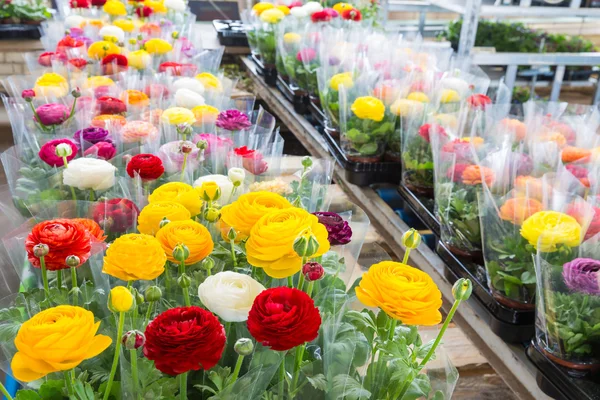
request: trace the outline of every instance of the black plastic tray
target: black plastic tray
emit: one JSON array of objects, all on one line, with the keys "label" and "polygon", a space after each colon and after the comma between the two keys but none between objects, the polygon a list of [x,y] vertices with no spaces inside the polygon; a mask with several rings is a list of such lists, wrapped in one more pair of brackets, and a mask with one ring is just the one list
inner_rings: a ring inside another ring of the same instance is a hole
[{"label": "black plastic tray", "polygon": [[549,396],[557,400],[600,400],[600,377],[596,376],[589,379],[581,379],[570,376],[567,369],[552,362],[542,353],[534,338],[527,349],[527,357],[534,363],[538,370],[536,376],[536,380],[540,388]]},{"label": "black plastic tray", "polygon": [[423,223],[432,233],[438,237],[440,237],[441,233],[440,223],[435,216],[434,205],[434,200],[418,194],[410,190],[403,185],[399,185],[398,191],[403,198],[408,204]]},{"label": "black plastic tray", "polygon": [[18,40],[27,39],[38,40],[41,38],[40,25],[28,24],[0,24],[0,40]]},{"label": "black plastic tray", "polygon": [[221,45],[233,47],[249,47],[247,38],[242,21],[236,20],[213,20],[213,25],[217,33],[218,39]]},{"label": "black plastic tray", "polygon": [[257,74],[263,77],[263,79],[267,85],[274,87],[277,85],[277,78],[278,76],[276,68],[269,68],[265,67],[262,61],[254,53],[250,56],[257,66]]},{"label": "black plastic tray", "polygon": [[302,115],[309,113],[309,99],[307,94],[299,88],[292,85],[287,82],[278,74],[276,86],[279,90],[286,98],[289,101],[293,104],[295,112]]},{"label": "black plastic tray", "polygon": [[342,150],[337,140],[321,127],[320,130],[328,144],[330,152],[336,160],[345,170],[345,177],[349,182],[358,186],[367,186],[376,183],[387,183],[398,184],[401,177],[401,163],[393,162],[385,162],[363,163],[354,162],[347,159]]},{"label": "black plastic tray", "polygon": [[326,128],[326,117],[324,112],[313,100],[312,102],[309,98],[309,108],[310,114],[311,114],[318,125],[323,128]]}]

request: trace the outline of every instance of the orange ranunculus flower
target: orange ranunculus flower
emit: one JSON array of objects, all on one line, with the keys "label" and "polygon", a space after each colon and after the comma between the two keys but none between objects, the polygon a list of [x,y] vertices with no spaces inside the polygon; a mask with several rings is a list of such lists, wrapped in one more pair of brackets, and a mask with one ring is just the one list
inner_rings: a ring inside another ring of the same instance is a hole
[{"label": "orange ranunculus flower", "polygon": [[499,213],[500,218],[506,221],[509,221],[516,225],[520,225],[530,216],[544,209],[542,203],[537,200],[524,197],[509,198],[500,208]]},{"label": "orange ranunculus flower", "polygon": [[164,272],[164,266],[167,260],[160,242],[152,236],[144,234],[125,234],[116,239],[109,247],[104,258],[104,263],[102,272],[124,281],[147,280],[154,280]]},{"label": "orange ranunculus flower", "polygon": [[560,148],[564,147],[567,143],[567,139],[564,135],[559,132],[555,131],[551,131],[551,132],[544,134],[539,138],[543,141],[551,141],[556,143]]},{"label": "orange ranunculus flower", "polygon": [[185,261],[186,265],[194,264],[202,260],[213,252],[214,244],[210,233],[204,225],[192,220],[187,220],[183,221],[174,221],[167,224],[156,233],[156,238],[160,243],[169,261],[179,263],[173,256],[173,250],[177,245],[182,244],[186,246],[189,250],[189,256]]},{"label": "orange ranunculus flower", "polygon": [[390,261],[383,261],[370,267],[368,271],[363,275],[359,286],[355,289],[357,297],[363,304],[369,307],[378,307],[391,317],[399,320],[405,325],[422,325],[427,326],[436,325],[441,322],[442,317],[439,310],[442,304],[442,298],[441,293],[431,277],[422,271],[402,263]]},{"label": "orange ranunculus flower", "polygon": [[500,122],[506,130],[510,132],[514,133],[514,141],[517,142],[525,139],[527,135],[527,126],[522,122],[516,119],[505,118]]},{"label": "orange ranunculus flower", "polygon": [[129,89],[124,91],[121,95],[121,100],[131,105],[143,107],[149,105],[149,98],[144,92],[137,90]]},{"label": "orange ranunculus flower", "polygon": [[102,114],[94,117],[91,122],[91,126],[95,127],[105,128],[110,127],[123,127],[127,122],[126,118],[121,115]]},{"label": "orange ranunculus flower", "polygon": [[592,151],[587,149],[570,146],[566,146],[562,151],[561,156],[563,163],[569,163],[582,160],[587,158],[592,155]]},{"label": "orange ranunculus flower", "polygon": [[161,32],[161,28],[159,24],[157,23],[151,22],[147,22],[149,23],[145,23],[141,28],[140,26],[140,31],[141,33],[145,33],[149,36],[156,36],[160,34]]},{"label": "orange ranunculus flower", "polygon": [[542,202],[544,196],[544,192],[543,183],[541,179],[530,176],[517,176],[514,181],[514,185],[517,197],[523,197],[532,198]]},{"label": "orange ranunculus flower", "polygon": [[91,219],[83,218],[76,218],[72,220],[84,226],[90,234],[92,239],[99,242],[103,242],[107,236],[105,235],[103,230],[97,222]]},{"label": "orange ranunculus flower", "polygon": [[489,186],[494,182],[495,176],[494,172],[489,168],[485,167],[481,167],[477,165],[470,165],[463,170],[462,177],[462,183],[468,185],[476,185],[480,184],[484,182]]},{"label": "orange ranunculus flower", "polygon": [[260,191],[258,192],[253,192],[242,195],[234,202],[221,208],[221,217],[220,222],[222,226],[222,232],[226,234],[230,227],[234,228],[238,235],[237,239],[242,240],[250,235],[250,232],[255,223],[263,216],[269,212],[292,207],[292,204],[282,196],[269,192]]},{"label": "orange ranunculus flower", "polygon": [[321,224],[316,216],[302,209],[293,207],[269,212],[258,220],[251,229],[249,238],[246,244],[246,251],[248,263],[256,267],[264,269],[265,273],[270,276],[279,279],[291,276],[302,269],[302,258],[294,251],[294,242],[299,236],[309,232],[313,234],[319,245],[317,250],[313,257],[317,257],[326,253],[331,248],[328,239],[328,232],[325,226]]},{"label": "orange ranunculus flower", "polygon": [[71,219],[57,219],[44,221],[35,225],[25,241],[25,248],[27,252],[28,258],[34,267],[41,268],[40,259],[34,253],[34,247],[39,244],[44,244],[48,246],[49,252],[44,258],[46,268],[52,271],[70,268],[66,264],[66,258],[72,255],[77,256],[80,261],[80,265],[86,262],[91,253],[91,236],[85,226]]}]

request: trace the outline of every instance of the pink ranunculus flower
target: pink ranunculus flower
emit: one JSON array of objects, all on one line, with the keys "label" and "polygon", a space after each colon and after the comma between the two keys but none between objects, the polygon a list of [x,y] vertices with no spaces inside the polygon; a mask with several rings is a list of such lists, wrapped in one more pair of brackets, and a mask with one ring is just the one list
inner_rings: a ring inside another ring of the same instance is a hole
[{"label": "pink ranunculus flower", "polygon": [[113,144],[108,142],[101,141],[95,144],[86,150],[85,149],[84,155],[87,156],[92,155],[96,156],[101,159],[108,160],[112,159],[116,154],[116,150]]},{"label": "pink ranunculus flower", "polygon": [[41,148],[38,154],[41,160],[53,167],[62,166],[65,164],[63,158],[56,155],[56,147],[60,144],[66,144],[70,146],[72,151],[70,155],[66,157],[69,162],[77,156],[78,149],[75,143],[72,140],[64,138],[66,139],[57,139],[51,140],[45,143]]},{"label": "pink ranunculus flower", "polygon": [[[181,171],[184,159],[184,154],[181,149],[184,143],[183,141],[173,141],[165,144],[160,147],[157,155],[163,161],[163,165],[167,173],[172,173]],[[199,164],[197,154],[198,156],[199,149],[190,142],[184,142],[192,146],[192,151],[188,153],[187,164],[190,168],[197,168]]]},{"label": "pink ranunculus flower", "polygon": [[229,138],[224,138],[213,134],[207,133],[201,133],[193,136],[192,141],[195,145],[199,140],[205,140],[207,143],[207,147],[204,152],[205,155],[208,155],[212,152],[223,150],[224,151],[229,151],[233,145],[233,141]]},{"label": "pink ranunculus flower", "polygon": [[232,109],[220,112],[217,118],[215,125],[220,128],[230,131],[235,131],[248,128],[252,125],[247,115],[243,113],[236,109]]},{"label": "pink ranunculus flower", "polygon": [[317,55],[316,50],[312,48],[304,48],[299,51],[296,56],[296,59],[301,62],[309,63],[315,59]]},{"label": "pink ranunculus flower", "polygon": [[69,119],[70,115],[70,109],[66,106],[62,104],[53,103],[49,103],[38,107],[36,110],[37,117],[33,119],[45,126],[59,125]]}]

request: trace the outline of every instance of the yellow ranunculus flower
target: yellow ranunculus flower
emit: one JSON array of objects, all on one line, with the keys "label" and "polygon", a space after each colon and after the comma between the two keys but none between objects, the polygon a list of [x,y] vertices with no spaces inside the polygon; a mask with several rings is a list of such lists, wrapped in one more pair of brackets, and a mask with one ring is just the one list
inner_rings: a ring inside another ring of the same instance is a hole
[{"label": "yellow ranunculus flower", "polygon": [[116,19],[113,23],[113,25],[118,27],[122,29],[123,31],[127,32],[131,32],[135,29],[135,25],[133,21],[128,19]]},{"label": "yellow ranunculus flower", "polygon": [[98,41],[91,44],[88,48],[88,56],[93,59],[98,60],[102,59],[108,55],[115,54],[121,54],[121,48],[114,43],[114,42],[103,40],[102,41]]},{"label": "yellow ranunculus flower", "polygon": [[86,26],[90,26],[98,29],[102,28],[104,25],[104,21],[97,19],[86,19],[80,24],[80,28],[85,28]]},{"label": "yellow ranunculus flower", "polygon": [[375,97],[371,96],[363,96],[365,97],[360,97],[355,100],[351,107],[351,111],[360,119],[369,119],[378,122],[382,121],[385,115],[385,106],[381,100]]},{"label": "yellow ranunculus flower", "polygon": [[326,226],[319,223],[317,217],[300,208],[291,207],[281,210],[271,211],[259,219],[252,228],[246,246],[247,260],[253,266],[264,269],[265,273],[270,276],[279,279],[289,277],[302,269],[302,258],[294,250],[293,246],[296,239],[308,230],[315,236],[319,244],[319,248],[313,256],[317,257],[327,252],[330,248]]},{"label": "yellow ranunculus flower", "polygon": [[251,230],[254,225],[261,217],[270,212],[276,210],[289,208],[293,205],[282,196],[269,192],[260,191],[241,195],[237,200],[221,209],[221,218],[220,222],[226,226],[221,230],[227,233],[228,228],[233,227],[239,236],[236,239],[242,240],[249,236]]},{"label": "yellow ranunculus flower", "polygon": [[148,204],[142,209],[138,217],[138,232],[150,235],[155,235],[160,228],[160,224],[163,219],[170,221],[190,220],[191,216],[189,210],[179,203],[172,201],[156,201]]},{"label": "yellow ranunculus flower", "polygon": [[132,293],[126,287],[122,286],[116,286],[110,290],[109,297],[109,301],[110,307],[113,311],[118,312],[126,312],[130,310],[133,306],[134,300]]},{"label": "yellow ranunculus flower", "polygon": [[67,95],[69,90],[69,86],[67,81],[62,75],[55,73],[45,73],[37,79],[34,86],[34,90],[37,96],[48,97],[63,97]]},{"label": "yellow ranunculus flower", "polygon": [[173,262],[178,262],[172,255],[173,249],[179,244],[184,244],[189,250],[189,256],[185,261],[186,265],[194,264],[202,260],[212,253],[214,246],[210,232],[201,224],[191,219],[186,221],[177,221],[169,223],[159,230],[156,236],[162,247],[168,259]]},{"label": "yellow ranunculus flower", "polygon": [[291,45],[292,44],[299,44],[302,38],[300,34],[293,32],[289,32],[284,34],[283,39],[284,43],[287,44]]},{"label": "yellow ranunculus flower", "polygon": [[152,59],[151,55],[145,50],[137,50],[131,52],[127,54],[128,64],[132,67],[141,70],[147,68],[150,63]]},{"label": "yellow ranunculus flower", "polygon": [[419,114],[424,111],[424,107],[423,103],[412,100],[404,99],[397,99],[390,107],[390,111],[397,116],[406,117]]},{"label": "yellow ranunculus flower", "polygon": [[147,0],[142,3],[146,6],[150,7],[155,13],[166,13],[167,9],[163,2],[164,1],[157,0],[159,1]]},{"label": "yellow ranunculus flower", "polygon": [[195,125],[210,124],[214,123],[218,117],[219,111],[217,108],[209,105],[202,105],[192,108],[191,110],[195,117],[196,122],[194,123]]},{"label": "yellow ranunculus flower", "polygon": [[108,248],[105,255],[103,268],[102,272],[124,281],[147,280],[153,280],[160,276],[164,271],[164,266],[167,260],[163,250],[159,241],[152,236],[144,234],[125,234],[116,239]]},{"label": "yellow ranunculus flower", "polygon": [[579,246],[582,238],[582,230],[580,225],[574,217],[560,212],[552,211],[539,211],[528,218],[524,221],[521,227],[521,235],[534,247],[543,252],[552,252],[557,251],[560,245],[565,245],[569,247],[574,247]]},{"label": "yellow ranunculus flower", "polygon": [[194,113],[190,110],[186,108],[180,107],[171,107],[165,110],[164,110],[161,116],[162,121],[171,125],[175,125],[186,124],[190,125],[196,122]]},{"label": "yellow ranunculus flower", "polygon": [[14,341],[17,351],[12,360],[11,367],[14,377],[20,381],[29,382],[39,379],[53,372],[66,371],[76,367],[83,361],[97,356],[109,347],[112,342],[110,337],[103,335],[96,335],[101,322],[95,322],[93,313],[83,308],[66,305],[61,305],[40,312],[21,325]]},{"label": "yellow ranunculus flower", "polygon": [[103,86],[112,86],[116,83],[110,78],[105,76],[93,76],[91,77],[90,77],[84,82],[83,87],[85,89],[94,89]]},{"label": "yellow ranunculus flower", "polygon": [[214,201],[218,199],[221,195],[220,188],[215,181],[204,181],[200,187],[195,189],[199,192],[201,198],[205,201]]},{"label": "yellow ranunculus flower", "polygon": [[285,5],[280,5],[276,6],[277,9],[283,12],[286,16],[290,14],[290,8]]},{"label": "yellow ranunculus flower", "polygon": [[333,7],[333,9],[341,15],[343,12],[344,11],[348,10],[352,10],[354,7],[350,4],[341,2],[336,4]]},{"label": "yellow ranunculus flower", "polygon": [[421,92],[411,92],[407,97],[408,100],[419,101],[417,102],[425,103],[429,103],[429,99],[427,95],[425,93]]},{"label": "yellow ranunculus flower", "polygon": [[284,12],[277,8],[273,8],[263,11],[260,15],[259,19],[260,18],[263,22],[271,24],[275,24],[281,21],[285,16]]},{"label": "yellow ranunculus flower", "polygon": [[258,2],[260,3],[255,4],[252,9],[256,15],[260,15],[263,12],[269,9],[273,9],[274,7],[275,6],[271,3],[263,2]]},{"label": "yellow ranunculus flower", "polygon": [[457,91],[456,91],[452,89],[443,89],[441,93],[440,100],[441,103],[453,103],[458,102],[460,101],[460,97]]},{"label": "yellow ranunculus flower", "polygon": [[171,44],[163,39],[157,38],[152,38],[144,43],[144,47],[148,53],[153,54],[165,54],[169,52],[173,49]]},{"label": "yellow ranunculus flower", "polygon": [[112,16],[123,16],[127,15],[127,12],[125,4],[117,0],[109,0],[104,4],[103,9],[103,11]]},{"label": "yellow ranunculus flower", "polygon": [[449,114],[437,114],[432,118],[439,124],[444,127],[447,127],[451,129],[456,129],[458,125],[458,121],[455,115]]},{"label": "yellow ranunculus flower", "polygon": [[439,310],[442,305],[442,294],[430,276],[422,271],[402,263],[390,261],[383,261],[370,267],[368,271],[363,275],[360,284],[355,290],[357,297],[361,303],[369,307],[378,307],[391,317],[399,320],[404,324],[430,326],[440,324],[442,316]]},{"label": "yellow ranunculus flower", "polygon": [[219,91],[222,90],[222,86],[220,81],[217,77],[212,74],[207,72],[205,72],[198,74],[195,78],[197,79],[204,85],[205,89],[210,90],[215,90]]},{"label": "yellow ranunculus flower", "polygon": [[202,202],[199,193],[190,185],[180,182],[170,182],[160,186],[152,192],[148,199],[150,203],[160,201],[173,201],[181,204],[189,211],[192,217],[200,213]]},{"label": "yellow ranunculus flower", "polygon": [[329,85],[331,89],[335,91],[339,91],[339,86],[342,85],[347,89],[353,88],[354,84],[351,72],[344,72],[333,75],[330,81]]}]

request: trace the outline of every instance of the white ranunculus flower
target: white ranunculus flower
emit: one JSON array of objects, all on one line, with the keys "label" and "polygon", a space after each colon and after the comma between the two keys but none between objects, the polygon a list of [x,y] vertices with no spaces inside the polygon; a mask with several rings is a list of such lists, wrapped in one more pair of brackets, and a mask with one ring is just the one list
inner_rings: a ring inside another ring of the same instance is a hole
[{"label": "white ranunculus flower", "polygon": [[295,17],[297,18],[301,18],[309,16],[308,15],[308,13],[306,9],[303,8],[305,7],[295,7],[291,9],[290,10],[290,14]]},{"label": "white ranunculus flower", "polygon": [[459,95],[459,96],[464,97],[468,94],[469,90],[469,84],[465,80],[455,77],[450,77],[442,80],[441,82],[442,88],[447,89],[455,90]]},{"label": "white ranunculus flower", "polygon": [[70,186],[75,187],[81,190],[107,190],[115,184],[115,172],[117,168],[105,160],[93,158],[78,158],[68,163],[68,167],[63,170],[63,184]]},{"label": "white ranunculus flower", "polygon": [[177,90],[174,96],[175,102],[177,107],[182,107],[190,109],[205,104],[205,100],[203,96],[189,89],[183,88]]},{"label": "white ranunculus flower", "polygon": [[237,167],[233,167],[228,170],[228,177],[230,181],[234,184],[238,183],[240,185],[244,182],[245,176],[245,170],[242,168]]},{"label": "white ranunculus flower", "polygon": [[99,33],[100,38],[103,38],[107,36],[116,37],[119,42],[123,42],[125,37],[125,33],[124,33],[123,29],[113,25],[106,25],[100,29],[98,35]]},{"label": "white ranunculus flower", "polygon": [[186,3],[182,0],[164,0],[164,6],[169,9],[182,12],[186,10]]},{"label": "white ranunculus flower", "polygon": [[232,191],[233,191],[233,184],[227,176],[219,174],[213,174],[200,177],[194,182],[193,187],[201,187],[203,182],[215,182],[219,187],[221,191],[221,196],[218,202],[224,205],[229,203]]},{"label": "white ranunculus flower", "polygon": [[191,90],[199,94],[203,94],[205,90],[204,85],[197,79],[188,77],[180,78],[173,82],[172,86],[172,90],[176,91],[183,88]]},{"label": "white ranunculus flower", "polygon": [[311,15],[316,12],[321,11],[323,10],[323,6],[318,2],[314,1],[310,1],[305,4],[301,7],[309,14],[307,15]]},{"label": "white ranunculus flower", "polygon": [[85,18],[79,15],[70,15],[65,18],[64,25],[66,29],[75,28],[79,28],[83,22],[84,22]]},{"label": "white ranunculus flower", "polygon": [[208,277],[198,288],[198,294],[203,305],[209,310],[227,322],[242,322],[247,320],[249,312],[255,299],[261,292],[265,290],[264,286],[249,276],[231,271],[224,271]]}]

